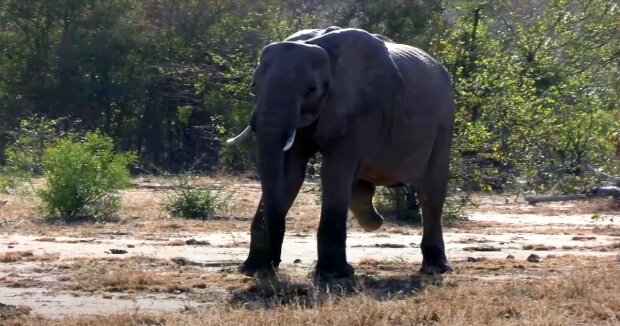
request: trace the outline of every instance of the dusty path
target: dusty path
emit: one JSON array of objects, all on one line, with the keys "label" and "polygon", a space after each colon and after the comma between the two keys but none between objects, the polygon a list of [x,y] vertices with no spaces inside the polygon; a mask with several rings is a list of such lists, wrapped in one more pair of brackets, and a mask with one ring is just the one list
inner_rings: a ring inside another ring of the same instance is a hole
[{"label": "dusty path", "polygon": [[[461,260],[473,256],[492,258],[501,258],[511,255],[518,259],[525,258],[531,253],[527,246],[533,246],[547,254],[602,255],[613,255],[613,244],[620,241],[620,221],[592,221],[589,216],[516,216],[497,214],[477,214],[472,217],[471,222],[485,222],[479,229],[474,226],[467,229],[449,228],[445,234],[447,253],[450,259]],[[93,238],[43,237],[31,235],[7,235],[0,244],[7,250],[31,251],[36,255],[57,254],[60,259],[81,258],[102,258],[111,256],[110,249],[121,249],[127,251],[118,257],[143,256],[159,259],[182,257],[197,263],[215,266],[219,263],[241,262],[247,254],[250,237],[248,232],[217,233],[194,234],[181,238],[164,238],[150,237],[139,239],[125,235]],[[380,260],[389,259],[401,259],[413,262],[421,262],[418,246],[421,240],[420,230],[403,228],[403,234],[353,232],[348,234],[348,259],[354,263],[367,258]],[[305,264],[311,264],[316,258],[316,238],[314,234],[295,233],[285,235],[282,262],[287,264],[299,259]]]},{"label": "dusty path", "polygon": [[[71,273],[75,261],[86,261],[92,264],[98,260],[114,258],[129,260],[142,259],[159,262],[175,261],[179,264],[194,266],[195,277],[212,272],[231,272],[246,257],[249,240],[248,232],[213,232],[201,234],[184,234],[176,238],[161,238],[143,234],[104,235],[90,238],[58,237],[45,237],[29,234],[4,234],[0,241],[0,255],[15,252],[27,252],[28,257],[0,263],[0,303],[27,306],[37,313],[53,316],[113,313],[124,311],[177,311],[207,304],[214,298],[211,294],[225,289],[211,288],[209,284],[200,287],[203,292],[179,290],[163,291],[113,291],[83,290],[90,271],[79,274]],[[503,214],[492,212],[472,214],[471,221],[458,228],[449,228],[445,234],[448,258],[453,262],[489,259],[505,259],[510,255],[517,261],[525,262],[528,256],[536,253],[541,259],[566,255],[605,256],[616,256],[620,247],[620,216],[608,213],[603,220],[592,220],[591,215],[565,215]],[[411,262],[412,271],[418,268],[421,257],[418,245],[421,239],[420,229],[403,227],[400,234],[383,232],[373,233],[351,232],[348,237],[348,259],[355,265],[368,260],[397,260]],[[316,256],[316,239],[314,234],[290,232],[285,238],[282,269],[309,272]],[[169,269],[160,271],[156,265],[144,268],[155,273],[174,273],[176,267],[164,264]],[[115,255],[112,250],[123,250]]]}]

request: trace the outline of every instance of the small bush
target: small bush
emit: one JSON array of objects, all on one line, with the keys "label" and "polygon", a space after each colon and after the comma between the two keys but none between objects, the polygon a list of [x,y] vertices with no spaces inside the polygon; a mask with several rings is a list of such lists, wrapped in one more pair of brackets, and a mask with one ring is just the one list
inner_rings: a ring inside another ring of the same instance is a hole
[{"label": "small bush", "polygon": [[469,205],[472,204],[470,196],[468,193],[462,193],[452,197],[448,197],[444,204],[442,217],[445,223],[453,223],[462,221],[466,221],[470,218],[465,211],[464,208]]},{"label": "small bush", "polygon": [[[373,201],[378,210],[383,214],[395,217],[401,221],[409,223],[421,223],[423,218],[421,208],[417,199],[417,194],[412,187],[399,187],[391,188],[383,187],[378,189],[377,194]],[[456,196],[446,198],[443,210],[443,220],[447,223],[462,221],[467,219],[464,209],[470,202],[469,194],[465,193]]]},{"label": "small bush", "polygon": [[107,217],[117,212],[120,207],[120,200],[117,191],[128,186],[131,182],[128,167],[137,157],[131,153],[120,154],[113,151],[113,140],[98,133],[88,133],[83,141],[79,141],[69,138],[63,138],[49,144],[44,152],[42,165],[43,175],[48,187],[43,189],[36,192],[43,202],[41,208],[44,213],[53,216],[57,216],[67,219],[75,217]]},{"label": "small bush", "polygon": [[176,217],[180,217],[194,219],[206,220],[213,216],[220,204],[220,199],[216,193],[208,189],[200,189],[193,187],[190,183],[192,177],[186,176],[181,176],[175,183],[174,190],[169,193],[165,208],[170,215]]},{"label": "small bush", "polygon": [[377,208],[381,213],[396,217],[399,220],[411,223],[420,223],[422,217],[415,192],[411,187],[396,187],[394,188],[384,187],[378,189],[374,202]]}]

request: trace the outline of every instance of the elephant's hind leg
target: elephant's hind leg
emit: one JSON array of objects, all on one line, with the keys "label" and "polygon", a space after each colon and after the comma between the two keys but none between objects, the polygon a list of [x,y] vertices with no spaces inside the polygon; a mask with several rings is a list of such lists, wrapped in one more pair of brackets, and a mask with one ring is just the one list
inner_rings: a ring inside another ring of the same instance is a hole
[{"label": "elephant's hind leg", "polygon": [[423,234],[421,246],[423,257],[421,272],[427,274],[440,274],[453,271],[449,265],[445,253],[445,248],[441,223],[441,218],[445,195],[445,188],[439,181],[438,184],[427,187],[419,192],[419,199],[422,207],[423,225]]},{"label": "elephant's hind leg", "polygon": [[349,208],[356,218],[362,228],[367,231],[374,231],[380,228],[384,221],[383,217],[377,212],[372,202],[375,191],[375,186],[371,183],[363,180],[359,180],[353,184],[351,198],[349,205]]},{"label": "elephant's hind leg", "polygon": [[452,271],[452,269],[449,265],[446,257],[442,226],[442,220],[443,206],[447,195],[449,158],[449,143],[450,139],[446,136],[448,132],[438,134],[434,149],[429,162],[429,168],[424,181],[418,192],[418,198],[422,209],[423,225],[423,235],[421,245],[423,257],[421,272],[429,274],[444,273]]}]

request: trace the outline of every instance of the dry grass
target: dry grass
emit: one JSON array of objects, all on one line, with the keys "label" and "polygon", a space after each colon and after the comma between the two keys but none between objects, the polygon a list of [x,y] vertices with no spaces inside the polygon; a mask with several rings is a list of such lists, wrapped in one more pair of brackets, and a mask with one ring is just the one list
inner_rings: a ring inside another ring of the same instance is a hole
[{"label": "dry grass", "polygon": [[551,226],[534,226],[526,224],[503,224],[498,222],[476,221],[468,221],[453,228],[446,228],[454,233],[476,233],[482,236],[501,234],[520,233],[532,233],[548,235],[566,235],[590,237],[594,235],[604,235],[614,237],[620,237],[620,227],[612,225],[601,226],[583,226],[575,225],[563,227]]},{"label": "dry grass", "polygon": [[596,234],[607,235],[609,236],[620,237],[620,227],[616,227],[609,225],[602,227],[596,227],[591,231]]},{"label": "dry grass", "polygon": [[59,255],[54,253],[46,253],[39,255],[34,255],[32,251],[11,251],[0,254],[0,263],[13,263],[23,261],[51,261],[59,259]]},{"label": "dry grass", "polygon": [[172,246],[184,246],[186,245],[186,241],[180,239],[176,239],[174,240],[170,240],[167,244],[167,245]]},{"label": "dry grass", "polygon": [[523,245],[522,248],[524,250],[543,251],[549,251],[557,249],[555,246],[553,246],[542,244],[526,244],[528,245]]},{"label": "dry grass", "polygon": [[12,252],[7,252],[2,254],[0,257],[0,262],[7,263],[11,263],[19,261],[33,256],[33,252],[31,251],[10,251]]},{"label": "dry grass", "polygon": [[[403,262],[365,260],[357,268],[366,276],[360,277],[360,290],[340,292],[320,292],[308,285],[289,282],[275,291],[261,288],[251,284],[234,288],[231,300],[215,303],[200,309],[177,313],[150,314],[132,313],[91,317],[69,317],[57,320],[36,316],[27,316],[4,321],[9,325],[61,325],[65,326],[90,325],[326,325],[580,325],[620,325],[620,283],[616,280],[620,269],[618,258],[603,259],[564,257],[534,265],[520,270],[526,271],[527,277],[511,278],[479,278],[492,271],[491,267],[508,266],[516,263],[491,260],[473,264],[463,262],[457,263],[457,270],[466,270],[443,278],[425,278],[407,273]],[[256,301],[271,302],[270,306],[256,305]],[[381,273],[376,276],[366,275],[367,270]],[[502,274],[512,274],[509,269],[503,269]],[[568,263],[563,271],[555,268]],[[476,270],[471,266],[479,266],[484,268]]]},{"label": "dry grass", "polygon": [[594,236],[575,236],[571,239],[574,241],[585,241],[594,240],[597,238]]},{"label": "dry grass", "polygon": [[462,238],[456,241],[458,243],[466,244],[473,243],[485,243],[490,242],[488,239],[484,238],[471,236],[471,237]]},{"label": "dry grass", "polygon": [[151,219],[161,219],[167,217],[166,211],[162,209],[166,197],[164,192],[162,191],[143,189],[131,189],[123,192],[122,201],[122,208],[120,215],[128,219],[142,219],[147,216]]},{"label": "dry grass", "polygon": [[[157,234],[164,237],[180,232],[216,232],[248,231],[250,223],[261,195],[260,186],[257,180],[240,177],[206,177],[195,180],[194,186],[207,187],[218,191],[225,200],[213,220],[205,221],[192,221],[170,217],[162,207],[173,183],[170,178],[135,178],[136,187],[122,192],[123,208],[119,213],[120,219],[96,224],[82,223],[78,229],[73,225],[51,224],[37,213],[38,199],[32,195],[0,195],[0,202],[7,202],[0,212],[0,222],[8,232],[21,233],[37,233],[43,237],[66,236],[91,237],[100,234],[120,231],[148,235]],[[556,215],[599,213],[606,210],[615,214],[616,210],[604,199],[581,202],[540,204],[536,207],[514,202],[514,196],[481,195],[476,198],[477,206],[467,208],[471,212],[492,212],[516,214],[526,213],[531,214]],[[314,232],[317,228],[320,210],[318,187],[311,181],[304,185],[287,217],[287,230],[294,232]],[[381,230],[388,233],[408,233],[416,232],[398,223],[388,220]],[[352,231],[362,231],[354,219],[350,218],[348,227]],[[468,225],[469,229],[485,227],[484,221]],[[485,226],[497,227],[497,223],[492,223]],[[620,235],[620,231],[616,229],[614,234]]]},{"label": "dry grass", "polygon": [[[38,199],[31,195],[0,195],[0,200],[8,202],[0,212],[0,221],[9,224],[11,232],[37,233],[46,238],[56,236],[95,236],[103,232],[125,231],[130,230],[146,234],[158,234],[163,235],[176,233],[180,231],[193,232],[219,232],[248,231],[261,195],[260,185],[257,181],[244,178],[221,177],[215,178],[204,177],[195,181],[195,186],[212,188],[219,192],[224,200],[214,219],[206,221],[188,220],[169,216],[163,207],[172,183],[170,179],[162,178],[135,179],[137,187],[122,192],[123,207],[119,213],[121,221],[113,220],[100,224],[83,223],[78,230],[73,225],[51,224],[37,213]],[[311,184],[303,187],[287,217],[287,229],[296,232],[307,232],[316,230],[320,213],[320,206],[318,202],[318,194]],[[352,230],[361,230],[354,221],[351,225]]]},{"label": "dry grass", "polygon": [[33,196],[25,195],[14,195],[0,194],[0,200],[7,203],[0,210],[0,220],[4,220],[11,221],[31,218],[38,215],[37,208],[39,202],[37,198]]},{"label": "dry grass", "polygon": [[15,318],[27,315],[29,314],[31,310],[29,307],[25,306],[20,306],[8,305],[0,303],[0,320],[5,319]]},{"label": "dry grass", "polygon": [[218,266],[219,271],[208,270],[201,264],[193,262],[181,257],[166,260],[142,257],[122,258],[79,258],[70,262],[64,261],[55,266],[58,270],[62,270],[62,274],[58,276],[58,281],[63,283],[59,288],[74,291],[81,291],[92,293],[120,292],[129,294],[142,293],[189,293],[199,295],[204,295],[217,287],[237,286],[250,280],[239,274],[232,272],[239,262],[223,263]]},{"label": "dry grass", "polygon": [[[320,291],[311,284],[307,275],[309,267],[285,267],[283,280],[274,288],[268,284],[260,284],[233,272],[237,264],[205,267],[182,258],[169,261],[146,258],[80,259],[50,263],[57,274],[55,288],[81,295],[124,295],[184,292],[186,296],[208,304],[199,309],[175,313],[150,314],[137,312],[107,316],[82,316],[51,319],[41,316],[0,316],[1,325],[103,325],[413,325],[620,325],[620,282],[616,282],[620,269],[620,258],[546,257],[539,263],[506,259],[476,259],[452,262],[457,272],[442,278],[422,277],[414,273],[419,266],[398,259],[390,260],[364,259],[356,265],[358,286],[342,291]],[[261,192],[256,180],[225,178],[200,178],[195,184],[232,194],[215,219],[206,222],[171,218],[161,209],[170,179],[135,180],[143,186],[123,192],[124,208],[120,213],[121,221],[96,224],[51,225],[36,215],[36,201],[29,197],[0,195],[0,202],[7,201],[0,211],[3,232],[37,234],[39,242],[63,242],[59,237],[93,237],[91,240],[65,240],[79,242],[100,239],[104,236],[156,237],[168,245],[186,245],[186,241],[177,240],[186,234],[211,232],[248,231]],[[474,251],[493,249],[484,243],[495,233],[569,234],[576,241],[594,240],[593,236],[620,236],[620,228],[612,226],[563,228],[504,225],[492,222],[470,222],[449,231],[454,232],[476,232],[476,236],[465,236],[456,242],[472,245]],[[507,202],[505,196],[480,197],[476,212],[520,213],[553,215],[595,213],[604,208],[608,201],[544,204],[535,207]],[[287,219],[287,232],[315,232],[320,210],[316,192],[305,185]],[[6,264],[57,259],[58,255],[35,255],[30,251],[12,251],[0,254],[0,261]],[[15,286],[43,286],[25,276],[1,279],[5,287],[15,280]],[[389,223],[381,231],[418,235],[420,230]],[[619,241],[596,247],[578,247],[587,250],[611,251],[620,249]],[[551,250],[547,245],[525,244],[524,250]],[[349,224],[351,230],[360,231],[353,219]]]},{"label": "dry grass", "polygon": [[593,214],[609,212],[620,212],[620,205],[613,201],[606,198],[593,198],[582,201],[539,203],[534,206],[525,203],[522,196],[517,198],[513,195],[501,195],[477,194],[472,196],[472,201],[477,204],[467,208],[467,212],[493,212],[511,214],[535,214],[556,216],[561,215],[574,215]]},{"label": "dry grass", "polygon": [[605,244],[601,245],[585,246],[562,246],[561,249],[566,250],[572,250],[589,251],[606,252],[615,251],[619,249],[620,249],[620,242],[612,242]]},{"label": "dry grass", "polygon": [[163,292],[172,293],[189,292],[195,288],[204,288],[204,280],[199,270],[192,267],[181,267],[170,261],[146,258],[132,258],[122,259],[111,258],[107,259],[79,259],[72,264],[64,267],[63,280],[68,282],[68,287],[72,290],[92,292],[100,291],[111,292]]},{"label": "dry grass", "polygon": [[0,284],[5,287],[12,288],[26,288],[39,287],[44,286],[42,282],[32,278],[25,278],[5,276],[6,277],[0,277]]}]

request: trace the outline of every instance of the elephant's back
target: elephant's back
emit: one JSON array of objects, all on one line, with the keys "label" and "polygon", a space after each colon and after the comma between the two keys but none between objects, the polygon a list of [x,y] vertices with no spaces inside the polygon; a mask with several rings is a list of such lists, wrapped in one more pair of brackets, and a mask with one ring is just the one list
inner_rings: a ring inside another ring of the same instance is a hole
[{"label": "elephant's back", "polygon": [[452,83],[446,69],[441,63],[424,51],[418,48],[402,44],[392,43],[385,43],[387,48],[401,75],[403,80],[404,91],[402,95],[405,99],[405,103],[412,104],[406,109],[405,115],[423,116],[430,117],[439,113],[449,119],[454,108],[453,101],[453,90]]},{"label": "elephant's back", "polygon": [[418,63],[430,68],[437,65],[440,65],[436,60],[423,50],[416,47],[398,43],[385,42],[386,47],[391,56],[396,63],[400,66],[399,62],[400,63],[409,65]]},{"label": "elephant's back", "polygon": [[424,51],[415,47],[407,45],[395,43],[385,43],[388,50],[391,56],[406,82],[411,83],[422,83],[428,85],[433,88],[439,87],[444,88],[451,89],[451,82],[448,74],[445,68],[440,62]]}]

